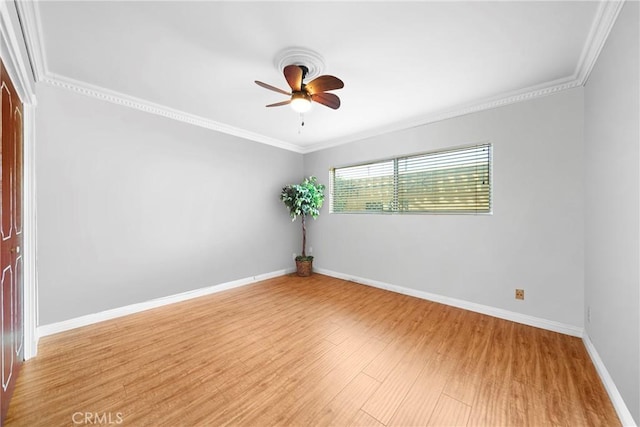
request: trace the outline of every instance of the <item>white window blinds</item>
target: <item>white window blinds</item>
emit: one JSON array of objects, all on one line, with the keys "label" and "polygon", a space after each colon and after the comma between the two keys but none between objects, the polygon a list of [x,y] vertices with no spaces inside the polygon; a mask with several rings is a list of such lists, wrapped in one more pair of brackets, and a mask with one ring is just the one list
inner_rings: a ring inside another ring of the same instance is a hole
[{"label": "white window blinds", "polygon": [[470,147],[452,149],[399,158],[367,164],[331,169],[331,212],[336,213],[491,213],[491,144],[483,144]]}]

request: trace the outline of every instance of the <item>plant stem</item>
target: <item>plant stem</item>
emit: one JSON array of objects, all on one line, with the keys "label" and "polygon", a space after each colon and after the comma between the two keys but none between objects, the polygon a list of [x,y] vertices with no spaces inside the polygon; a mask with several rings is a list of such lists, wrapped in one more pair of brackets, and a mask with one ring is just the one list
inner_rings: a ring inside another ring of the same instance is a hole
[{"label": "plant stem", "polygon": [[306,257],[306,231],[305,216],[304,214],[300,217],[302,217],[302,230],[303,234],[302,249],[302,256],[305,257]]}]

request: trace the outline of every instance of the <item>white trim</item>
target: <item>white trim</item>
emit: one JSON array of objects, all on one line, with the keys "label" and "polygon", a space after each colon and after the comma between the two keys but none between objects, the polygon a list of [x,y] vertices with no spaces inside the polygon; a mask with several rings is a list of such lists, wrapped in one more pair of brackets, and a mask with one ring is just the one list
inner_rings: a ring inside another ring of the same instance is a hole
[{"label": "white trim", "polygon": [[[314,272],[349,281],[427,300],[535,327],[572,336],[581,337],[620,419],[624,426],[636,426],[635,422],[591,341],[583,329],[575,326],[488,306],[394,285],[378,281],[340,273],[322,268],[314,268]],[[159,307],[243,286],[292,273],[296,269],[285,269],[185,292],[140,303],[134,304],[38,327],[37,333],[39,337],[46,336]]]},{"label": "white trim", "polygon": [[0,57],[2,57],[5,66],[19,97],[24,104],[31,103],[35,103],[35,90],[29,65],[28,58],[23,58],[20,48],[22,38],[20,28],[15,26],[10,14],[8,6],[14,2],[0,1]]},{"label": "white trim", "polygon": [[258,275],[220,284],[159,298],[144,302],[133,304],[75,318],[50,324],[39,326],[37,330],[38,336],[42,337],[89,325],[104,321],[183,301],[243,286],[292,273],[296,270],[291,268]]},{"label": "white trim", "polygon": [[523,324],[568,335],[582,338],[586,349],[596,369],[623,426],[637,426],[632,416],[612,379],[589,337],[585,330],[579,327],[510,311],[426,292],[350,275],[321,268],[314,267],[315,272],[348,281],[378,288],[435,302]]},{"label": "white trim", "polygon": [[595,17],[580,58],[574,76],[583,85],[585,85],[592,70],[614,24],[624,3],[624,0],[619,1],[602,1],[599,3],[598,10]]},{"label": "white trim", "polygon": [[37,331],[38,317],[38,288],[37,265],[37,240],[36,189],[35,164],[35,106],[31,104],[23,104],[24,119],[23,148],[23,215],[24,281],[24,338],[25,342],[24,351],[25,360],[35,357],[37,353],[38,339]]},{"label": "white trim", "polygon": [[169,107],[108,89],[49,72],[42,81],[52,85],[76,92],[91,97],[143,111],[219,132],[300,153],[301,148],[294,144],[249,131]]},{"label": "white trim", "polygon": [[[621,10],[625,0],[620,1],[604,1],[600,3],[599,10],[595,19],[583,51],[578,67],[575,74],[584,86],[585,85]],[[623,426],[635,426],[637,425],[617,388],[604,363],[600,357],[587,332],[585,331],[582,338],[586,349],[596,369]]]},{"label": "white trim", "polygon": [[623,426],[637,426],[630,412],[618,390],[612,378],[608,372],[604,364],[597,351],[586,332],[584,332],[582,339],[588,353],[602,381],[612,403]]},{"label": "white trim", "polygon": [[354,134],[304,147],[301,153],[305,154],[388,133],[398,131],[441,121],[469,114],[493,109],[499,107],[545,96],[585,85],[592,70],[622,7],[624,0],[618,1],[605,0],[600,3],[575,71],[572,76],[514,91],[466,104],[457,106],[448,111],[439,111],[431,114]]},{"label": "white trim", "polygon": [[583,328],[554,321],[523,314],[502,309],[444,296],[382,282],[376,280],[368,279],[320,268],[314,267],[314,271],[318,273],[337,278],[398,293],[459,308],[539,328],[572,336],[579,337],[583,337]]},{"label": "white trim", "polygon": [[22,22],[22,28],[30,61],[36,81],[40,81],[48,72],[47,66],[46,53],[42,36],[40,16],[36,1],[15,1],[16,8]]},{"label": "white trim", "polygon": [[28,58],[23,57],[20,47],[22,40],[21,30],[11,17],[8,7],[16,3],[0,1],[0,55],[23,104],[24,121],[23,126],[23,214],[24,282],[24,317],[24,357],[26,361],[35,356],[37,351],[37,296],[36,233],[35,157],[34,153],[35,139],[35,87]]},{"label": "white trim", "polygon": [[255,133],[161,105],[55,74],[48,70],[37,3],[29,1],[23,6],[20,1],[18,9],[23,19],[23,25],[28,49],[30,53],[37,78],[50,84],[78,92],[93,97],[188,123],[299,153],[304,154],[379,135],[423,125],[548,95],[584,85],[613,26],[624,1],[607,1],[600,2],[574,74],[561,79],[458,106],[450,110],[439,111],[423,116],[335,139],[304,146]]},{"label": "white trim", "polygon": [[553,94],[562,91],[581,86],[580,82],[573,78],[566,78],[514,91],[471,103],[457,106],[447,111],[439,111],[429,115],[416,117],[411,119],[353,134],[343,137],[307,146],[302,148],[303,154],[325,149],[372,137],[425,125],[473,113],[492,109]]},{"label": "white trim", "polygon": [[301,148],[297,145],[229,125],[139,98],[51,72],[48,68],[40,14],[37,2],[28,1],[26,2],[18,2],[18,11],[21,17],[28,51],[37,81],[43,82],[98,99],[165,117],[193,125],[235,136],[295,152],[301,153]]}]

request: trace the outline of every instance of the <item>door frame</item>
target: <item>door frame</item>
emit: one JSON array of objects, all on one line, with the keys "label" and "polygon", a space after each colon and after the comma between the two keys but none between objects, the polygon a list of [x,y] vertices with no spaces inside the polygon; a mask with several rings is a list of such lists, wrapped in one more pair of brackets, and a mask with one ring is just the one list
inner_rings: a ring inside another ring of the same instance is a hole
[{"label": "door frame", "polygon": [[23,213],[24,299],[23,315],[24,325],[24,359],[28,360],[37,354],[38,337],[37,333],[38,311],[37,262],[37,241],[35,159],[35,80],[28,57],[27,51],[14,1],[0,1],[0,56],[8,73],[23,104],[24,121],[23,130]]}]

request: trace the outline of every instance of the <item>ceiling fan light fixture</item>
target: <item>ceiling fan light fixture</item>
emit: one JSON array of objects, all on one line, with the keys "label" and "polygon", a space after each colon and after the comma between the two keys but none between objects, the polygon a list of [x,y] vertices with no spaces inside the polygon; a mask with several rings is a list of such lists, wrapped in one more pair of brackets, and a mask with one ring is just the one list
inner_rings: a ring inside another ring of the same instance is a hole
[{"label": "ceiling fan light fixture", "polygon": [[303,92],[294,92],[292,96],[290,104],[293,110],[299,113],[304,113],[310,110],[311,106],[311,97],[307,93]]},{"label": "ceiling fan light fixture", "polygon": [[335,110],[340,107],[340,100],[338,96],[330,92],[344,87],[344,82],[335,76],[327,75],[322,75],[305,82],[308,77],[310,70],[306,64],[289,64],[284,67],[283,74],[292,92],[289,92],[259,81],[254,81],[257,85],[269,90],[291,97],[287,100],[266,105],[266,107],[276,107],[290,104],[293,110],[299,113],[305,113],[311,109],[312,102],[318,103],[327,107]]}]

